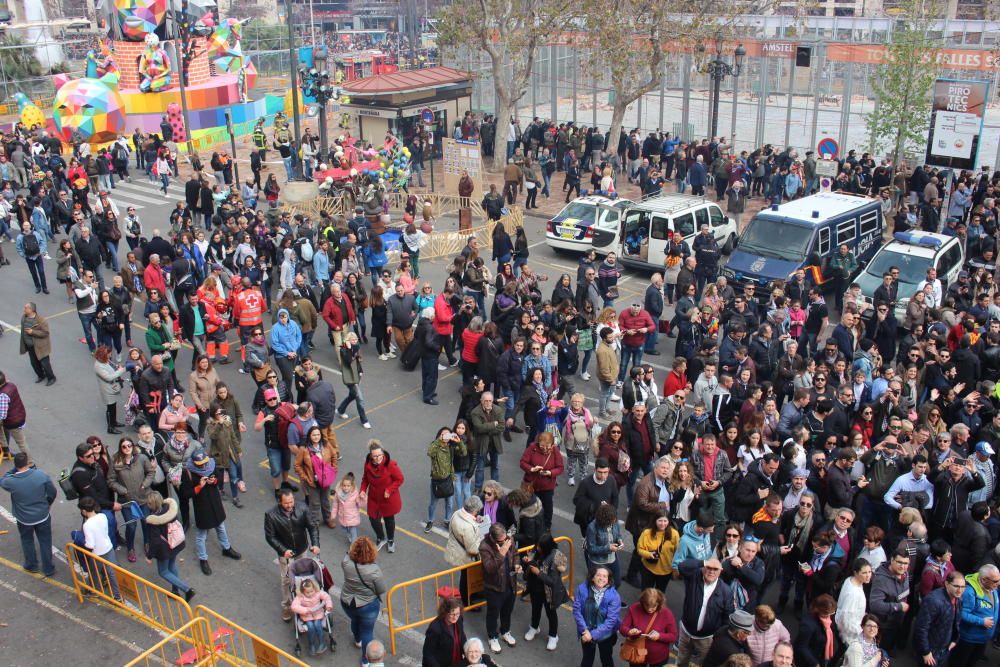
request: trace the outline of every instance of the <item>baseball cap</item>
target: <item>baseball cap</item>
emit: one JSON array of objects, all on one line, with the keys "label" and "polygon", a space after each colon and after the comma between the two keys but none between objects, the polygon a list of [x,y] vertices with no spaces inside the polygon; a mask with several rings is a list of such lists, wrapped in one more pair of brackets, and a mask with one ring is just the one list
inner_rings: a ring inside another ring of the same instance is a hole
[{"label": "baseball cap", "polygon": [[989,443],[985,441],[980,441],[976,446],[976,452],[990,456],[995,455],[995,450]]},{"label": "baseball cap", "polygon": [[278,398],[278,393],[274,388],[269,388],[264,391],[263,395],[265,400],[271,399]]},{"label": "baseball cap", "polygon": [[199,447],[192,453],[191,460],[195,463],[200,465],[203,462],[208,460],[208,456],[204,449]]},{"label": "baseball cap", "polygon": [[553,408],[560,408],[565,406],[565,404],[562,400],[554,399],[548,402],[548,407]]}]

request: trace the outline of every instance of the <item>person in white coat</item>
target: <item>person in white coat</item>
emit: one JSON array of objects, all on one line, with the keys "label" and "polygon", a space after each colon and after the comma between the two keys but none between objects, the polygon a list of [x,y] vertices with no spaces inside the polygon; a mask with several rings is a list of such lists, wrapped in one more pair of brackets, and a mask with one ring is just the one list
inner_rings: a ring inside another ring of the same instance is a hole
[{"label": "person in white coat", "polygon": [[[449,523],[449,533],[444,556],[445,560],[453,567],[457,567],[473,562],[478,558],[480,543],[483,537],[483,525],[486,519],[481,515],[483,504],[479,496],[473,495],[466,498],[461,509],[453,513]],[[467,569],[461,571],[459,585],[463,604],[468,605]]]},{"label": "person in white coat", "polygon": [[873,574],[873,567],[866,559],[858,557],[852,562],[851,576],[844,581],[837,604],[835,620],[845,646],[861,640],[861,621],[867,610],[867,601],[864,586],[871,581]]}]

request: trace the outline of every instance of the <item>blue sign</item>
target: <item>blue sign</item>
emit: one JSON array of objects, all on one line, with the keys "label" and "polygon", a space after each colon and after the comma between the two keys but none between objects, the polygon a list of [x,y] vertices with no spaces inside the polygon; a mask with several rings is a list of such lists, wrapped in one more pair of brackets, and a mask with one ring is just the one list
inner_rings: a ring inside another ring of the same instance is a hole
[{"label": "blue sign", "polygon": [[430,124],[434,122],[434,115],[432,110],[426,107],[421,113],[421,122],[424,124]]},{"label": "blue sign", "polygon": [[817,150],[821,157],[827,155],[831,158],[836,158],[839,151],[839,144],[834,138],[824,138],[818,143]]}]

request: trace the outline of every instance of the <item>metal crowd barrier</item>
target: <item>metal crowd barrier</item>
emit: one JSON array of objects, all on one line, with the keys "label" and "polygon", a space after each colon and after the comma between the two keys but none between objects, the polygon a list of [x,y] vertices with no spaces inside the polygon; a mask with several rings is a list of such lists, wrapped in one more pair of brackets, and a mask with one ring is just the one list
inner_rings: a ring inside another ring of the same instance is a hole
[{"label": "metal crowd barrier", "polygon": [[264,665],[270,667],[308,667],[308,664],[300,660],[235,623],[202,605],[195,607],[195,615],[208,623],[208,635],[211,639],[214,648],[215,664],[231,665],[235,667],[245,667],[249,665]]},{"label": "metal crowd barrier", "polygon": [[215,657],[209,647],[209,628],[207,618],[197,617],[189,621],[181,627],[125,665],[125,667],[162,667],[166,665],[186,665],[193,667],[216,664]]},{"label": "metal crowd barrier", "polygon": [[[477,561],[397,584],[390,589],[387,595],[387,609],[391,651],[394,656],[397,650],[396,641],[397,634],[430,624],[436,617],[438,604],[437,590],[445,585],[458,589],[462,571],[467,569],[466,582],[470,604],[464,606],[464,612],[485,606],[485,601],[471,601],[472,595],[483,590],[483,574],[481,562]],[[566,588],[571,598],[574,594],[573,585],[574,561],[575,554],[573,540],[565,535],[553,538],[558,545],[566,544],[569,548],[564,551],[568,560],[568,567],[563,579],[566,583]],[[393,602],[398,593],[402,593],[402,608]],[[534,547],[526,547],[518,550],[518,555],[531,551]]]}]

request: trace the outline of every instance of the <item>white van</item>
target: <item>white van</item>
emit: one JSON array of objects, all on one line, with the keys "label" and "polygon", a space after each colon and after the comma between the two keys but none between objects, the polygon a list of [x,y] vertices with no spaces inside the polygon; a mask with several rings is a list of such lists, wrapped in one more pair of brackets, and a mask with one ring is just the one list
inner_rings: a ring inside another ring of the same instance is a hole
[{"label": "white van", "polygon": [[681,235],[690,245],[703,224],[708,224],[724,254],[731,252],[739,232],[736,224],[725,215],[719,205],[699,196],[679,194],[666,194],[633,204],[625,209],[620,225],[595,226],[593,233],[593,246],[600,255],[615,252],[622,263],[642,269],[663,269],[668,230]]}]

